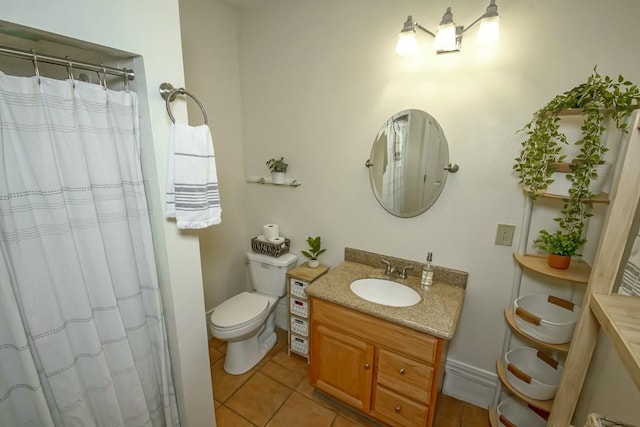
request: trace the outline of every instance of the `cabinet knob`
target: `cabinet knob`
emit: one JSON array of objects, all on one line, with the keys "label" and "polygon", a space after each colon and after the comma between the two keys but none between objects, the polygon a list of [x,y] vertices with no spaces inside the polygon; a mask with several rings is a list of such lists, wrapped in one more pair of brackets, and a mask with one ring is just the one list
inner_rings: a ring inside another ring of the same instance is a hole
[{"label": "cabinet knob", "polygon": [[369,363],[365,363],[364,367],[365,369],[369,369],[370,368],[370,364]]},{"label": "cabinet knob", "polygon": [[399,405],[395,407],[395,411],[396,413],[400,413],[401,411],[401,406]]},{"label": "cabinet knob", "polygon": [[405,375],[405,368],[403,367],[399,369],[399,372],[401,375]]}]

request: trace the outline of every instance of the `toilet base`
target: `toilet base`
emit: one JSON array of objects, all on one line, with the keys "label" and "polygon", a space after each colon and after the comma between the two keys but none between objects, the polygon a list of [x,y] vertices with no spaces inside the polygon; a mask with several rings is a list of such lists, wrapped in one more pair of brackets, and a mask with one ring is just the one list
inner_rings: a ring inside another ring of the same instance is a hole
[{"label": "toilet base", "polygon": [[271,313],[265,325],[260,332],[253,336],[244,340],[238,341],[231,341],[227,343],[226,356],[225,355],[224,370],[228,373],[234,375],[240,375],[252,369],[275,345],[277,341],[277,336],[275,330],[275,324],[274,313]]}]

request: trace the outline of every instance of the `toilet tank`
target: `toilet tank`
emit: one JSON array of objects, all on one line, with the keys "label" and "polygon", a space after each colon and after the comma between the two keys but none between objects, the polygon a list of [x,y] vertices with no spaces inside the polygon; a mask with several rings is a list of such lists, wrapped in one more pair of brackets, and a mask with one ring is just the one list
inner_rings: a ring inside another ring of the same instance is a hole
[{"label": "toilet tank", "polygon": [[251,286],[254,290],[263,294],[279,297],[286,295],[286,275],[289,270],[296,266],[297,256],[293,254],[285,254],[277,258],[251,252],[247,252],[246,256],[248,261]]}]

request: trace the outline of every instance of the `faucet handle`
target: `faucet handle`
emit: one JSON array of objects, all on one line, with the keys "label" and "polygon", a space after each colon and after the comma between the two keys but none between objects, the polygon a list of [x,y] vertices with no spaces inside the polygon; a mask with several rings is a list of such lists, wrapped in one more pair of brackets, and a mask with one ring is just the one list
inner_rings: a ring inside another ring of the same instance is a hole
[{"label": "faucet handle", "polygon": [[406,279],[407,276],[406,271],[409,270],[413,270],[414,268],[414,266],[412,265],[407,265],[402,268],[402,269],[400,277],[403,279]]},{"label": "faucet handle", "polygon": [[393,269],[389,261],[383,258],[381,258],[380,261],[386,265],[385,274],[389,275],[390,274],[392,273]]}]

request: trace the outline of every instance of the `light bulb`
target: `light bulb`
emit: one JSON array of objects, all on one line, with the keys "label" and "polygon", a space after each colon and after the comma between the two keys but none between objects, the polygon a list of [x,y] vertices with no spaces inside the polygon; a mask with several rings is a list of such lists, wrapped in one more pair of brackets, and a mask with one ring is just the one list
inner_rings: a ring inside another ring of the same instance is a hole
[{"label": "light bulb", "polygon": [[434,47],[436,51],[453,51],[457,50],[456,41],[456,27],[454,23],[448,23],[446,24],[441,24],[438,26],[434,43]]},{"label": "light bulb", "polygon": [[417,49],[417,44],[415,31],[403,31],[399,33],[398,40],[396,47],[396,53],[401,56],[411,55],[415,53]]},{"label": "light bulb", "polygon": [[498,43],[499,39],[499,16],[494,16],[486,17],[481,20],[476,41],[478,45],[494,45]]}]

